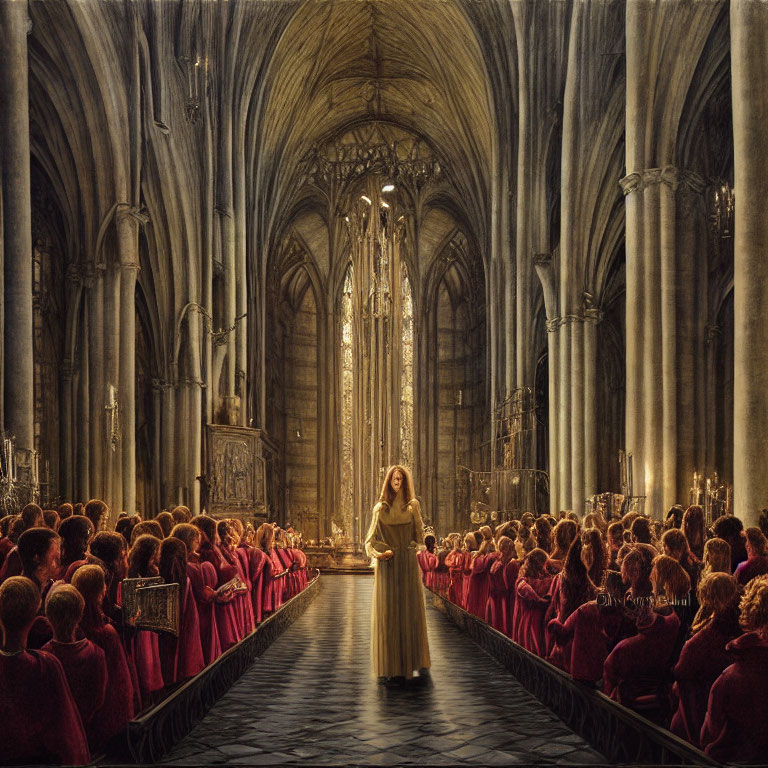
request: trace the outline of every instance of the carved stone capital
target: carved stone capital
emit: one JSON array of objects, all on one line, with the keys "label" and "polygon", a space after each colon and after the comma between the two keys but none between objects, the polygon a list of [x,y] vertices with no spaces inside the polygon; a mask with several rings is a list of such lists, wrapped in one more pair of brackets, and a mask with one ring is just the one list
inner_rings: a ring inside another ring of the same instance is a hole
[{"label": "carved stone capital", "polygon": [[116,208],[116,218],[119,223],[128,222],[132,223],[135,222],[142,225],[149,223],[150,218],[146,209],[139,207],[135,207],[125,203],[119,203]]},{"label": "carved stone capital", "polygon": [[557,331],[561,324],[561,317],[556,317],[546,321],[546,331],[549,333],[553,333]]},{"label": "carved stone capital", "polygon": [[627,196],[632,193],[641,189],[642,177],[640,173],[632,173],[619,180],[619,183],[625,196]]},{"label": "carved stone capital", "polygon": [[597,308],[588,308],[584,310],[584,318],[585,322],[589,322],[595,324],[599,324],[603,319],[604,315],[603,311]]},{"label": "carved stone capital", "polygon": [[551,265],[553,259],[551,252],[543,252],[539,253],[533,253],[533,261],[535,266],[547,266]]},{"label": "carved stone capital", "polygon": [[73,262],[67,266],[65,278],[67,282],[76,285],[82,283],[83,277],[83,271],[82,267],[79,263]]}]

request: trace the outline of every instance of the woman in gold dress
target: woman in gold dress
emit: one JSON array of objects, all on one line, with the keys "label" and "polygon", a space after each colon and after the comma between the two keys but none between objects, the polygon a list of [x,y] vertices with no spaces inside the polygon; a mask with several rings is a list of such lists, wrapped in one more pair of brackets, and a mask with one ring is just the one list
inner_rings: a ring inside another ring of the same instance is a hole
[{"label": "woman in gold dress", "polygon": [[418,545],[423,541],[423,525],[419,503],[413,491],[413,484],[408,470],[398,464],[388,470],[366,539],[366,553],[374,559],[375,574],[371,629],[371,648],[374,673],[381,678],[412,678],[416,672],[429,668],[430,662],[426,625],[425,602],[416,554]]}]

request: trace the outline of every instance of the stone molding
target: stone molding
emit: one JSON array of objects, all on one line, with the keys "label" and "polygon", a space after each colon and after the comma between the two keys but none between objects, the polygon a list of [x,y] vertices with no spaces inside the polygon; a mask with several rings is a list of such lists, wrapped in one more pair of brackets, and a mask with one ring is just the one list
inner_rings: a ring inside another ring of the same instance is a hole
[{"label": "stone molding", "polygon": [[642,191],[647,188],[659,184],[665,184],[674,192],[676,191],[680,180],[680,174],[675,166],[671,165],[661,167],[646,169],[640,172],[634,172],[629,174],[620,180],[619,183],[625,196],[637,191]]},{"label": "stone molding", "polygon": [[571,314],[564,316],[560,316],[546,320],[546,329],[548,333],[556,332],[562,326],[577,323],[582,323],[599,324],[603,318],[603,312],[595,307],[583,310],[582,314]]}]

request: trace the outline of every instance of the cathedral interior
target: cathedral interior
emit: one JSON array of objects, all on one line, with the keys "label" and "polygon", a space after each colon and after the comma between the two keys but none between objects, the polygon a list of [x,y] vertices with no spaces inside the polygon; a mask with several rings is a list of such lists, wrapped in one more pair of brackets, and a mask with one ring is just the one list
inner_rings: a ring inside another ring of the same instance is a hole
[{"label": "cathedral interior", "polygon": [[[115,523],[121,511],[147,519],[181,504],[198,513],[292,526],[310,546],[333,540],[358,555],[388,466],[410,467],[424,520],[440,536],[532,515],[637,512],[662,521],[672,505],[703,505],[708,520],[729,512],[753,527],[768,501],[768,215],[768,5],[761,0],[0,0],[0,506],[4,516],[35,500],[43,508],[103,498]],[[340,719],[357,680],[349,656],[365,639],[367,617],[343,602],[364,583],[344,575],[323,610],[289,637],[273,678],[254,666],[252,685],[280,686],[292,674],[310,691],[329,665],[342,681],[328,692],[328,723]],[[604,763],[606,758],[581,741],[522,689],[506,711],[466,714],[462,728],[518,725],[521,740],[546,720],[550,733],[526,752],[528,762]],[[426,706],[438,725],[398,756],[413,765],[443,749],[457,723],[415,692],[408,702],[362,700],[357,723],[413,718]],[[217,742],[234,710],[247,717],[248,687],[242,680],[205,739],[172,754],[171,764],[210,764],[262,754],[263,743],[238,742],[240,753]],[[430,611],[436,677],[456,675],[452,695],[483,708],[462,685],[459,632],[446,624],[438,634]],[[305,711],[298,702],[277,705],[263,725],[277,742],[293,720],[298,736]],[[397,749],[395,732],[354,748],[360,765]],[[464,740],[445,764],[505,764]],[[480,665],[475,670],[492,690],[500,670]],[[341,727],[336,756],[353,754]],[[338,650],[334,615],[345,629]],[[594,711],[569,689],[582,713]],[[325,644],[306,645],[316,630]]]}]

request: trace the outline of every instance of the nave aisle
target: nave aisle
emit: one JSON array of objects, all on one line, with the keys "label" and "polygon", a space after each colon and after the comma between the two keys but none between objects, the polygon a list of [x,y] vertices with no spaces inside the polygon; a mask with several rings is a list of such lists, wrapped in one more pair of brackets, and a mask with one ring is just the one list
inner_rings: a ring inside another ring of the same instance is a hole
[{"label": "nave aisle", "polygon": [[368,642],[373,579],[362,576],[323,576],[321,593],[302,616],[268,650],[180,744],[162,761],[164,765],[194,766],[211,765],[446,765],[603,764],[606,760],[524,690],[504,668],[488,656],[435,609],[428,606],[428,626],[432,664],[431,674],[402,687],[382,685],[371,675]]}]

